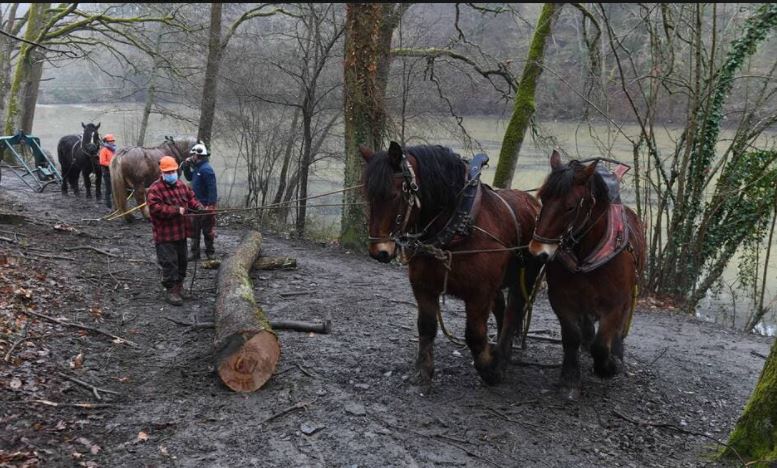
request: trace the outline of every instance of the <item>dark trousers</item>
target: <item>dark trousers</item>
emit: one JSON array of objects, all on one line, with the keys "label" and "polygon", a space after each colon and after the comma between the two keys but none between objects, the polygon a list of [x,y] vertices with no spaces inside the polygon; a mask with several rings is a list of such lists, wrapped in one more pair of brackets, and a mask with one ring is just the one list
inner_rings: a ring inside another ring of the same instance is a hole
[{"label": "dark trousers", "polygon": [[105,198],[105,206],[110,209],[112,206],[112,193],[111,178],[109,168],[105,166],[102,166],[102,173],[104,190]]},{"label": "dark trousers", "polygon": [[192,216],[192,225],[194,233],[192,238],[191,249],[191,253],[198,255],[200,251],[200,237],[204,237],[205,249],[206,254],[214,254],[215,222],[216,222],[215,215],[202,215]]},{"label": "dark trousers", "polygon": [[178,283],[182,283],[186,275],[187,265],[187,244],[185,239],[177,241],[156,244],[156,249],[158,261],[162,269],[162,283],[164,287],[168,289]]}]

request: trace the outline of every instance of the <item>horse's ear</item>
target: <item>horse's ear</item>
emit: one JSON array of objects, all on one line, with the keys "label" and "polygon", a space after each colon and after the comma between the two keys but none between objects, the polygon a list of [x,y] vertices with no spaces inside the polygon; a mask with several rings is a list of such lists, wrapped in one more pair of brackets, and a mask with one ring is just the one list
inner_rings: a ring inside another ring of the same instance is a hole
[{"label": "horse's ear", "polygon": [[403,153],[401,146],[395,141],[391,141],[389,146],[388,153],[389,161],[392,166],[396,168],[400,168],[401,161]]},{"label": "horse's ear", "polygon": [[374,155],[374,151],[366,146],[362,144],[358,145],[358,149],[361,155],[366,162],[370,162],[369,161],[372,157]]},{"label": "horse's ear", "polygon": [[595,160],[594,162],[584,167],[583,172],[586,181],[595,173],[598,162],[598,160]]},{"label": "horse's ear", "polygon": [[552,169],[558,169],[562,165],[561,161],[561,157],[559,153],[559,152],[554,149],[551,155],[550,160],[550,164]]},{"label": "horse's ear", "polygon": [[84,128],[85,130],[86,127],[84,123],[82,122],[81,121],[82,128]]},{"label": "horse's ear", "polygon": [[98,123],[95,127],[95,130],[98,130],[101,124],[99,121]]}]

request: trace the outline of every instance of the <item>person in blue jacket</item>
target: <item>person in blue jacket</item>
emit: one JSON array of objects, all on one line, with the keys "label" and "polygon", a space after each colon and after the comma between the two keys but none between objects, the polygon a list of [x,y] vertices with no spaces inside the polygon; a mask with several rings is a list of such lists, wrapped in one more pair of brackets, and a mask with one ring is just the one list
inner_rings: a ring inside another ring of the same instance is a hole
[{"label": "person in blue jacket", "polygon": [[196,260],[200,258],[200,237],[204,237],[205,253],[208,259],[212,259],[215,254],[214,244],[215,234],[215,214],[217,198],[217,188],[215,172],[209,162],[210,155],[205,145],[201,141],[190,149],[190,157],[181,164],[185,178],[190,181],[197,200],[203,205],[207,214],[197,214],[192,216],[193,235],[190,250],[189,260]]}]

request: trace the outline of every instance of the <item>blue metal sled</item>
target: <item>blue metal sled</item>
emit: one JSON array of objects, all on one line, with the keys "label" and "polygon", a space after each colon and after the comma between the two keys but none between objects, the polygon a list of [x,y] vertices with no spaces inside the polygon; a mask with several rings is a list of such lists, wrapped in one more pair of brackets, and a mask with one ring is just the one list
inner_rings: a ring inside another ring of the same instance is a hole
[{"label": "blue metal sled", "polygon": [[[40,147],[40,138],[24,134],[20,129],[16,135],[0,137],[0,151],[12,156],[15,161],[5,162],[2,167],[9,168],[29,187],[36,192],[42,192],[48,184],[55,182],[61,184],[62,180],[61,174],[52,160],[49,153]],[[23,148],[27,146],[32,154],[32,161],[25,160]]]}]

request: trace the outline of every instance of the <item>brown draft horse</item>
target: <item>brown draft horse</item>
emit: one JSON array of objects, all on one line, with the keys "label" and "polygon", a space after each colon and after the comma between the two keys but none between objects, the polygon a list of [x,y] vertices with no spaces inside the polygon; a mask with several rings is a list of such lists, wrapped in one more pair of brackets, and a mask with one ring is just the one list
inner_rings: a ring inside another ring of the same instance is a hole
[{"label": "brown draft horse", "polygon": [[[599,158],[590,164],[574,160],[563,166],[558,152],[554,151],[550,159],[552,169],[538,193],[542,207],[529,248],[530,253],[546,264],[548,292],[550,303],[560,322],[564,355],[560,379],[561,397],[573,400],[579,398],[581,378],[578,357],[579,346],[590,347],[595,373],[602,378],[610,378],[620,371],[624,348],[623,340],[627,335],[637,291],[636,286],[645,262],[645,237],[643,225],[632,210],[620,204],[617,194],[617,180],[604,166],[597,170]],[[594,338],[594,322],[598,320],[599,325]],[[608,190],[608,183],[616,187]]]},{"label": "brown draft horse", "polygon": [[[523,309],[526,295],[530,294],[541,264],[521,250],[531,237],[539,204],[533,196],[518,190],[494,190],[490,187],[467,175],[470,164],[449,149],[441,146],[416,146],[403,148],[392,141],[388,150],[375,152],[361,145],[360,151],[367,163],[363,173],[365,195],[369,205],[369,254],[385,264],[399,254],[409,264],[408,275],[418,307],[417,325],[419,336],[417,363],[419,384],[428,390],[433,376],[433,343],[437,332],[440,294],[450,294],[464,301],[466,309],[465,337],[478,373],[488,385],[502,381],[510,357],[515,331],[521,329]],[[488,342],[487,321],[492,310],[497,321],[498,341],[496,346]],[[508,289],[508,300],[505,308],[503,288]],[[465,209],[467,196],[471,198],[471,209]]]},{"label": "brown draft horse", "polygon": [[[152,148],[138,147],[124,147],[117,151],[110,164],[113,205],[119,214],[127,211],[127,188],[131,188],[138,207],[145,202],[145,191],[154,181],[160,177],[159,161],[164,156],[173,156],[179,164],[189,156],[189,151],[198,141],[193,137],[175,138],[166,135],[164,143]],[[141,208],[144,219],[149,219],[148,207]],[[134,219],[134,215],[130,213],[124,216],[125,221],[130,222]]]}]

